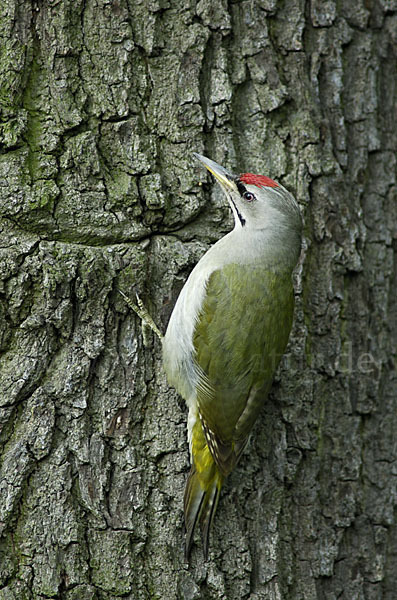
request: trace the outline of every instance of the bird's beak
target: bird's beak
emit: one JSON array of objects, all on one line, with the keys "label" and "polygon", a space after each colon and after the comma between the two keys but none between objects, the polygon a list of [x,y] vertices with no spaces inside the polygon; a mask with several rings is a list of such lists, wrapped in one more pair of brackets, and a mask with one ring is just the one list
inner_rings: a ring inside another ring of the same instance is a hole
[{"label": "bird's beak", "polygon": [[205,166],[214,176],[220,183],[225,190],[235,190],[236,186],[234,182],[235,176],[231,174],[224,168],[215,162],[197,153],[193,153],[196,158],[202,162]]}]

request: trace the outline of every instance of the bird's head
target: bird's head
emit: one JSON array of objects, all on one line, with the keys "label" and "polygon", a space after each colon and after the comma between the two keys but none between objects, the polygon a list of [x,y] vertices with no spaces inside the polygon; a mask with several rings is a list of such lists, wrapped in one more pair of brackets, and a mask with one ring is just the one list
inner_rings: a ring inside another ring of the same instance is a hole
[{"label": "bird's head", "polygon": [[300,236],[302,225],[299,207],[294,197],[280,184],[265,176],[248,173],[237,175],[232,174],[215,162],[199,154],[194,153],[195,157],[203,163],[219,182],[227,198],[233,212],[236,228],[256,229],[254,230],[287,228]]}]

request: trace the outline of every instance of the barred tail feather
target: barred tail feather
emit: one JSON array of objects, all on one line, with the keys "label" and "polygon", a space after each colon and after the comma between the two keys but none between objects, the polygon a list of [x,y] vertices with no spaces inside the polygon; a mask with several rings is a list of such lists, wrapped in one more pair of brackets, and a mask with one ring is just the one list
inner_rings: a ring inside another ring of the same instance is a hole
[{"label": "barred tail feather", "polygon": [[221,487],[214,481],[210,490],[207,491],[200,515],[200,526],[203,543],[203,551],[205,562],[208,558],[209,540],[209,536],[219,499]]},{"label": "barred tail feather", "polygon": [[201,513],[205,492],[200,486],[194,465],[193,465],[191,469],[185,489],[184,498],[184,510],[186,534],[185,547],[185,562],[188,562],[195,529],[197,521]]},{"label": "barred tail feather", "polygon": [[214,462],[208,468],[213,473],[206,473],[205,482],[194,465],[192,466],[185,490],[184,503],[185,522],[186,530],[185,555],[185,561],[188,562],[193,539],[193,535],[198,521],[199,521],[203,542],[204,560],[208,559],[209,535],[219,499],[223,478],[220,474]]}]

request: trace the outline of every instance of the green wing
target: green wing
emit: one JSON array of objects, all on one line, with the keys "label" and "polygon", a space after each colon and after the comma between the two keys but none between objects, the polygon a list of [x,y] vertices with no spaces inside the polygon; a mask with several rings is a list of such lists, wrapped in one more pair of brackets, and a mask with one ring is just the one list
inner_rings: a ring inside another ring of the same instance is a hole
[{"label": "green wing", "polygon": [[195,359],[200,378],[197,397],[199,410],[208,445],[220,469],[226,474],[233,468],[238,459],[269,390],[275,370],[287,344],[293,316],[293,291],[290,272],[276,272],[262,266],[243,266],[232,264],[212,273],[207,284],[205,298],[194,332]]}]

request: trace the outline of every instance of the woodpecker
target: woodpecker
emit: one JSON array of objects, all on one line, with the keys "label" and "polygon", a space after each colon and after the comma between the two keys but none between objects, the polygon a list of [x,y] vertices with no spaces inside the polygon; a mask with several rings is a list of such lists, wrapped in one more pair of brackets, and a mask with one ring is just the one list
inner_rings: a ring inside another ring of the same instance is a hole
[{"label": "woodpecker", "polygon": [[293,196],[280,184],[267,177],[250,173],[235,175],[208,158],[195,154],[221,185],[234,216],[234,229],[212,246],[193,269],[176,302],[163,340],[163,362],[168,381],[184,398],[188,406],[188,437],[191,461],[191,468],[184,493],[184,509],[186,532],[185,557],[188,562],[196,523],[200,524],[205,561],[208,557],[209,534],[225,479],[237,463],[247,443],[251,431],[269,391],[274,373],[287,345],[293,317],[294,303],[292,272],[300,256],[302,223],[299,207]]}]

